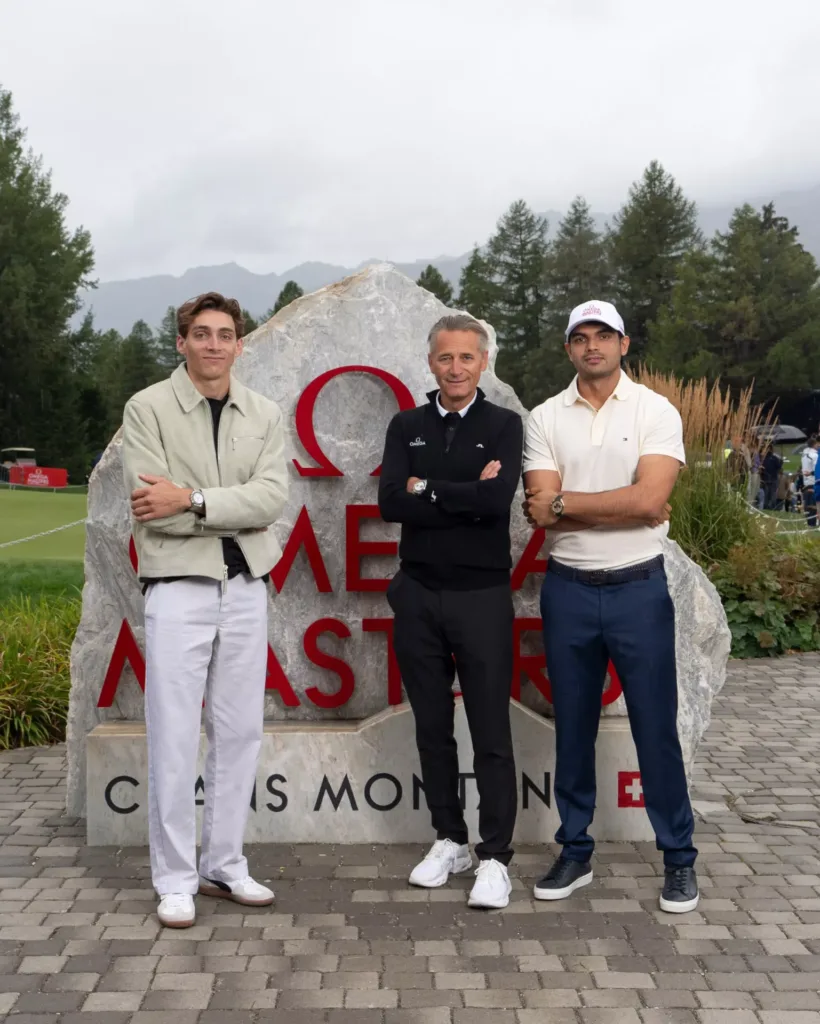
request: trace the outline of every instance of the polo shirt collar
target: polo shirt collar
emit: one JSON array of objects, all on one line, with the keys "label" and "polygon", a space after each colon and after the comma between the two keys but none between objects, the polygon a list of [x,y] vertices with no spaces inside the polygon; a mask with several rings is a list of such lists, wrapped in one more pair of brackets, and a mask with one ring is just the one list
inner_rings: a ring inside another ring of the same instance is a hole
[{"label": "polo shirt collar", "polygon": [[[192,382],[187,371],[186,363],[182,362],[172,373],[170,379],[176,397],[185,413],[189,412],[205,399]],[[232,374],[230,382],[230,390],[227,404],[233,406],[244,415],[247,396],[247,390]]]},{"label": "polo shirt collar", "polygon": [[[620,377],[612,396],[619,401],[623,401],[628,400],[635,390],[637,386],[625,372],[621,370]],[[577,385],[578,378],[577,374],[564,393],[564,402],[565,406],[571,406],[578,401],[585,401],[579,393]]]}]

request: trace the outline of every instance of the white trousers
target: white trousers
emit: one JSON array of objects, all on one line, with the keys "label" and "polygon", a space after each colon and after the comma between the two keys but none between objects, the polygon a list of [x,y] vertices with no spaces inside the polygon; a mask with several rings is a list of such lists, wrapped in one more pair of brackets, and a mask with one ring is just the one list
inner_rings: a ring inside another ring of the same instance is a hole
[{"label": "white trousers", "polygon": [[[196,578],[150,585],[145,598],[146,689],[145,698],[148,762],[149,840],[153,886],[158,894],[198,892],[198,876],[231,883],[249,875],[242,849],[263,729],[267,644],[267,595],[264,581],[240,575],[228,581],[224,594],[220,582]],[[200,864],[197,872],[195,791],[203,699],[208,750],[204,781],[204,808]]]}]

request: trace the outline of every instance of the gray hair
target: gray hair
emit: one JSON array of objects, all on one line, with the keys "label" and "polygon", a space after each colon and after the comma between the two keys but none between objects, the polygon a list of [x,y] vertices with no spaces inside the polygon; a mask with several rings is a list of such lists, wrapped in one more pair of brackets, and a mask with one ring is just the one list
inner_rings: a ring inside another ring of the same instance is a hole
[{"label": "gray hair", "polygon": [[444,316],[435,323],[428,334],[428,352],[434,352],[437,339],[440,333],[444,331],[469,331],[477,335],[480,352],[485,353],[489,348],[489,335],[486,329],[478,320],[467,314],[450,314]]}]

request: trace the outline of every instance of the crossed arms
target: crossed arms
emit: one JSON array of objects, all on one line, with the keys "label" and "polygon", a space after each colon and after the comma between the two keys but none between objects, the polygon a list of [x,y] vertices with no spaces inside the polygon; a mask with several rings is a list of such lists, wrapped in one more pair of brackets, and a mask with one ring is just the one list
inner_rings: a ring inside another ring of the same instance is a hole
[{"label": "crossed arms", "polygon": [[379,487],[379,505],[383,520],[430,528],[450,528],[476,519],[495,518],[507,513],[513,500],[520,476],[523,441],[523,426],[519,416],[511,416],[500,433],[497,444],[498,459],[487,465],[478,480],[463,482],[429,479],[427,488],[428,500],[408,493],[408,484],[413,480],[407,444],[402,433],[400,416],[395,416],[387,430]]},{"label": "crossed arms", "polygon": [[287,485],[281,417],[270,422],[263,446],[248,483],[226,487],[203,488],[206,513],[204,517],[189,510],[191,489],[180,487],[170,481],[170,471],[158,424],[153,410],[131,399],[125,407],[123,425],[123,467],[126,487],[131,496],[133,516],[147,529],[166,534],[180,536],[219,536],[240,530],[264,530],[280,516],[287,497]]},{"label": "crossed arms", "polygon": [[[524,474],[526,497],[523,507],[525,515],[532,526],[541,526],[552,532],[571,532],[598,526],[620,527],[657,526],[669,519],[668,501],[681,467],[680,461],[672,456],[653,454],[639,458],[635,482],[629,486],[601,492],[581,492],[561,491],[561,475],[555,470],[530,470]],[[551,510],[551,503],[560,492],[564,503],[564,514],[559,521]]]}]

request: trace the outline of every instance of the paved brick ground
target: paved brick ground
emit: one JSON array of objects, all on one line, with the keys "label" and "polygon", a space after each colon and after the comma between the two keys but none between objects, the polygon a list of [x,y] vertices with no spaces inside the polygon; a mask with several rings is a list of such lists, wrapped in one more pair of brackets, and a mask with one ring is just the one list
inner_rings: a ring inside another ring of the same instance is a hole
[{"label": "paved brick ground", "polygon": [[698,762],[696,785],[702,899],[698,912],[677,918],[657,910],[659,858],[650,844],[610,844],[597,849],[595,884],[565,903],[545,904],[530,900],[531,883],[553,850],[521,849],[514,863],[514,899],[504,912],[469,911],[464,903],[469,877],[434,892],[411,890],[404,881],[420,847],[271,846],[251,848],[252,871],[277,889],[276,909],[244,912],[233,904],[199,897],[198,924],[188,931],[162,931],[155,920],[146,849],[84,848],[82,824],[63,815],[63,748],[27,750],[0,756],[0,1012],[13,1024],[275,1024],[662,1024],[820,1024],[820,657],[802,656],[773,662],[734,663]]}]

